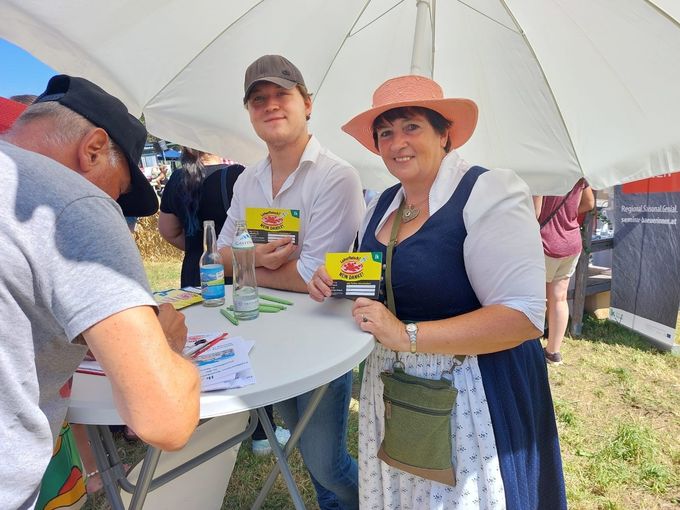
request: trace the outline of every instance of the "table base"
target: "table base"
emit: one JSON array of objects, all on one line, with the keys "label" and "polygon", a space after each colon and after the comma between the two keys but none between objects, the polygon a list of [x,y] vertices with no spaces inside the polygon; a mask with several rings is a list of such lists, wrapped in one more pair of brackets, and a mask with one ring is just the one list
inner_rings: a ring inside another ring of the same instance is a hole
[{"label": "table base", "polygon": [[126,510],[120,495],[121,489],[133,495],[128,510],[138,510],[142,509],[148,493],[162,486],[250,437],[260,421],[277,461],[252,507],[255,510],[261,507],[281,472],[296,509],[303,510],[305,506],[294,480],[287,461],[328,387],[328,383],[315,389],[311,400],[294,429],[284,451],[279,444],[272,425],[263,407],[250,411],[250,420],[246,429],[242,432],[172,469],[157,478],[153,478],[161,453],[160,449],[149,446],[145,455],[137,483],[133,484],[127,478],[109,427],[104,425],[86,425],[88,435],[108,500],[113,510]]}]

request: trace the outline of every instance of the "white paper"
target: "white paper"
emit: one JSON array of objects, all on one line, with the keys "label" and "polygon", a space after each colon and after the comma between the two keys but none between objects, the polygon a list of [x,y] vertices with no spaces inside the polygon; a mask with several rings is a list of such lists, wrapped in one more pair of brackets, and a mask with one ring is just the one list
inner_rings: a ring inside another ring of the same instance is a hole
[{"label": "white paper", "polygon": [[[183,351],[184,355],[191,359],[198,367],[201,379],[201,388],[202,392],[240,388],[256,382],[250,361],[249,354],[255,342],[241,337],[231,337],[224,332],[209,332],[189,335]],[[77,371],[90,374],[105,375],[98,361],[82,361]],[[205,351],[197,352],[201,347],[221,337],[223,337]]]},{"label": "white paper", "polygon": [[[199,370],[201,378],[201,388],[203,392],[237,388],[256,383],[248,354],[254,345],[254,341],[246,340],[241,337],[231,337],[227,336],[196,356],[194,360]],[[190,335],[185,348],[185,352],[194,352],[201,342],[207,343],[221,336],[222,332],[207,333]]]}]

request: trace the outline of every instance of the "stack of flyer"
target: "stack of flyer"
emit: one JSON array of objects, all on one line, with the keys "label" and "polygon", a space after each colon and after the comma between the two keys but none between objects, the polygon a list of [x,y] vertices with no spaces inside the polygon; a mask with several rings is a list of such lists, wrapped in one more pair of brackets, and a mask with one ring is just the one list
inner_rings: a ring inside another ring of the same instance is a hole
[{"label": "stack of flyer", "polygon": [[229,337],[227,333],[221,332],[206,333],[189,335],[183,354],[191,358],[198,366],[201,378],[201,388],[203,392],[237,388],[256,383],[250,362],[249,353],[255,342],[239,337]]},{"label": "stack of flyer", "polygon": [[[189,335],[183,353],[187,357],[193,360],[199,369],[201,380],[201,388],[203,392],[239,388],[256,383],[249,357],[249,353],[255,342],[239,337],[231,337],[225,332],[206,333]],[[81,373],[104,376],[105,374],[97,360],[84,360],[76,370]]]}]

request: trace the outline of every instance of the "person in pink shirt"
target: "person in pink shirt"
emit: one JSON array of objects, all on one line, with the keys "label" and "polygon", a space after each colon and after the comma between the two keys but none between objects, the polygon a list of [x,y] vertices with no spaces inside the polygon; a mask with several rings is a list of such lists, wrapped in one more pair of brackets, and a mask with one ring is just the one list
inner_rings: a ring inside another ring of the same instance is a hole
[{"label": "person in pink shirt", "polygon": [[578,215],[595,207],[595,198],[592,190],[585,179],[580,179],[566,196],[534,196],[534,203],[539,224],[545,258],[548,331],[547,344],[544,351],[547,363],[558,365],[562,363],[562,357],[560,351],[569,318],[569,310],[567,300],[569,281],[575,270],[582,248],[582,242],[578,220]]}]

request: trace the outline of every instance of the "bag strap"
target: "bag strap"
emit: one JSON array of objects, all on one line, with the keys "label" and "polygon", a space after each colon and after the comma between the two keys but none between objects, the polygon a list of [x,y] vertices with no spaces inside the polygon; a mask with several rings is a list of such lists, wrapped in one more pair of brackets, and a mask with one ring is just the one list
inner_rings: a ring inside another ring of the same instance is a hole
[{"label": "bag strap", "polygon": [[[393,251],[395,246],[399,228],[405,203],[405,199],[403,197],[400,204],[396,212],[392,227],[391,233],[386,252],[386,262],[385,275],[387,306],[391,313],[396,316],[396,308],[391,278],[391,272]],[[466,357],[465,355],[454,355],[455,359],[462,363]],[[400,363],[398,351],[394,351],[396,360],[395,363]]]},{"label": "bag strap", "polygon": [[232,164],[221,170],[221,192],[224,210],[226,214],[230,206],[233,196],[233,191],[234,185],[244,168],[242,165],[236,164]]},{"label": "bag strap", "polygon": [[583,179],[580,179],[568,193],[564,196],[562,200],[559,204],[550,214],[544,221],[540,223],[539,231],[541,229],[551,221],[555,215],[563,206],[571,194],[581,181]]},{"label": "bag strap", "polygon": [[227,185],[227,176],[230,167],[226,167],[221,170],[221,192],[224,210],[226,215],[229,208],[231,200],[231,197],[228,196]]},{"label": "bag strap", "polygon": [[397,209],[393,224],[389,241],[386,252],[386,263],[385,276],[387,296],[387,306],[391,313],[396,316],[396,306],[395,306],[393,289],[391,279],[391,271],[393,252],[398,232],[399,227],[401,223],[401,217],[404,207],[405,202],[403,198],[398,209]]}]

